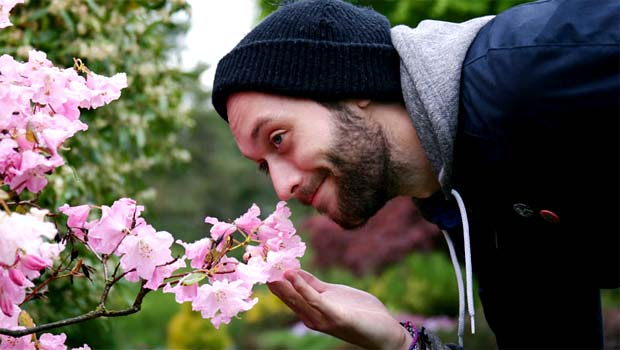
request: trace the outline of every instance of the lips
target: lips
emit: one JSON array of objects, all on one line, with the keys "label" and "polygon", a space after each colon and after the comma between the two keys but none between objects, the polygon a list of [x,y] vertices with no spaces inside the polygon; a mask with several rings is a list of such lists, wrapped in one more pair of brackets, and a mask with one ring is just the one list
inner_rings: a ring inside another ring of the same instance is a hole
[{"label": "lips", "polygon": [[317,204],[315,202],[317,198],[317,195],[319,191],[324,183],[327,177],[325,177],[327,176],[323,177],[316,187],[316,188],[311,197],[310,196],[309,204],[313,207],[317,209],[318,209]]}]

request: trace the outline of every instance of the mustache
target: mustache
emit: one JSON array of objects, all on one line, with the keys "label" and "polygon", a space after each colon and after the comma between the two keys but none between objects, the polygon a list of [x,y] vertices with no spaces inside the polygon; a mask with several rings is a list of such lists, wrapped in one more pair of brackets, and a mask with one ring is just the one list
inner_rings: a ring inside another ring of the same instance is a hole
[{"label": "mustache", "polygon": [[315,174],[305,182],[301,188],[297,190],[297,197],[300,202],[305,205],[310,205],[313,197],[316,192],[318,188],[325,179],[330,173],[327,169],[322,169],[321,171]]}]

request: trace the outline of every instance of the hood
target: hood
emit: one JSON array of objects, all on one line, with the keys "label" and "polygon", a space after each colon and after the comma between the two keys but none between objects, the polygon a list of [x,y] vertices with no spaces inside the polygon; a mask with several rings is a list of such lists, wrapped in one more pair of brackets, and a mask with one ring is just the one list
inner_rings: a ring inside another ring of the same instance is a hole
[{"label": "hood", "polygon": [[392,28],[391,33],[392,41],[400,57],[400,72],[402,89],[406,107],[411,118],[419,138],[426,152],[444,193],[448,195],[451,189],[451,179],[453,151],[453,145],[456,134],[459,100],[459,90],[462,65],[469,46],[482,26],[491,20],[494,16],[486,16],[459,23],[430,20],[421,21],[417,27],[413,28],[402,25]]}]

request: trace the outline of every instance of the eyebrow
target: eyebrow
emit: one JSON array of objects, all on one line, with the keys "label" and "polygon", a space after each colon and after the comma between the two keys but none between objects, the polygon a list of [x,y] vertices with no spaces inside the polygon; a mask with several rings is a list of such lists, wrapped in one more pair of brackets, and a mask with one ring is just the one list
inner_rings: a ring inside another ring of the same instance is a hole
[{"label": "eyebrow", "polygon": [[258,120],[256,124],[252,130],[251,135],[252,140],[256,140],[262,128],[272,120],[272,119],[267,117],[263,117]]}]

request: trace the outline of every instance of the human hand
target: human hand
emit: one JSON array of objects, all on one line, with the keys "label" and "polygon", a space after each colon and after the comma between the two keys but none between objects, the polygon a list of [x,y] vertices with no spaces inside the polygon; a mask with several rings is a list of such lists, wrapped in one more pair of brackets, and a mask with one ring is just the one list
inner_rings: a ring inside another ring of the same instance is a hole
[{"label": "human hand", "polygon": [[304,270],[289,270],[284,275],[286,280],[274,282],[268,284],[271,291],[293,310],[304,324],[311,329],[326,333],[367,349],[380,350],[386,350],[407,349],[412,339],[406,330],[394,319],[386,308],[377,298],[366,292],[342,285],[325,283]]}]

